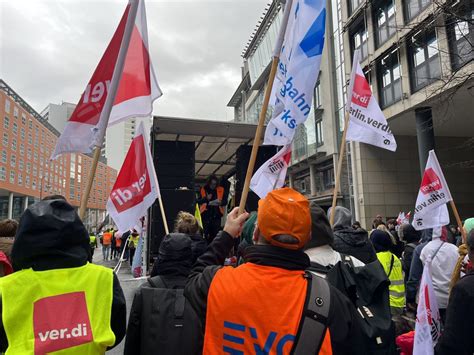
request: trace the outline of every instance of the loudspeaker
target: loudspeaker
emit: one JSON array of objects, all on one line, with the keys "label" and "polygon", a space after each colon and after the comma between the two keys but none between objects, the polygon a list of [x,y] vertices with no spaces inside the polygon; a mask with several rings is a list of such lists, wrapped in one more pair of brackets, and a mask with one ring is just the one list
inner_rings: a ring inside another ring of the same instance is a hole
[{"label": "loudspeaker", "polygon": [[[169,231],[172,232],[174,228],[174,223],[178,213],[181,211],[185,211],[194,215],[196,199],[195,192],[192,190],[161,189],[161,195],[168,225]],[[165,231],[158,201],[156,201],[152,207],[150,219],[151,221],[150,225],[151,227],[150,232],[151,238],[149,238],[150,242],[149,248],[151,257],[158,255],[159,248],[162,240],[165,235]]]},{"label": "loudspeaker", "polygon": [[[239,205],[243,188],[244,186],[247,169],[249,163],[252,147],[248,145],[241,145],[236,152],[236,179],[235,196],[236,206]],[[277,146],[260,146],[258,152],[254,170],[254,172],[277,152]],[[258,210],[258,203],[259,197],[251,191],[249,191],[246,204],[246,210],[249,212]]]},{"label": "loudspeaker", "polygon": [[195,146],[194,142],[164,141],[155,141],[154,150],[154,162],[160,187],[163,189],[177,189],[184,187],[190,189],[194,189],[195,167]]}]

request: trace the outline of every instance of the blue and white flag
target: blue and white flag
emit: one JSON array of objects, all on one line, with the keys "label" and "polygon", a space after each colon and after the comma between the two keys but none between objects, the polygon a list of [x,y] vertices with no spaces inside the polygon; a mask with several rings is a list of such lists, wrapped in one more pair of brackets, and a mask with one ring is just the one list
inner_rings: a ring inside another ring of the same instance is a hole
[{"label": "blue and white flag", "polygon": [[265,135],[264,144],[275,145],[286,145],[292,142],[297,126],[305,122],[310,112],[315,84],[318,79],[322,54],[324,45],[326,10],[325,6],[326,2],[321,0],[297,0],[292,3],[289,19],[281,49],[278,69],[272,91],[276,97],[272,119],[268,124]]}]

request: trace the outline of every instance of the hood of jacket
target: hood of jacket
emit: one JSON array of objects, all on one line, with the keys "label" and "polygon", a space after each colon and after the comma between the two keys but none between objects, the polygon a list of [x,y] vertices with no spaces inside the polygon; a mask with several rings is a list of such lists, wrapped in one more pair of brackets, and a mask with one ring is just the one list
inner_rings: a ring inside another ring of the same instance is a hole
[{"label": "hood of jacket", "polygon": [[366,245],[369,241],[368,236],[368,232],[364,230],[360,229],[355,230],[351,226],[350,228],[338,230],[334,232],[336,238],[352,247],[361,247]]},{"label": "hood of jacket", "polygon": [[11,256],[13,267],[15,271],[32,268],[36,271],[64,268],[78,267],[86,264],[90,257],[89,236],[82,222],[72,206],[62,199],[41,201],[30,206],[22,215],[12,250]]},{"label": "hood of jacket", "polygon": [[[341,206],[336,206],[334,209],[334,222],[333,229],[334,231],[352,228],[352,215],[350,211],[346,208]],[[333,211],[331,207],[328,211],[329,220]]]}]

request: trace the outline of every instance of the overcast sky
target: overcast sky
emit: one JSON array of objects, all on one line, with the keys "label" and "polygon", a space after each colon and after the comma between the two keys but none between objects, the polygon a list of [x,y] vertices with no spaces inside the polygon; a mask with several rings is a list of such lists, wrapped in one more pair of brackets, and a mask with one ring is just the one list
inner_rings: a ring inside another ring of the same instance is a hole
[{"label": "overcast sky", "polygon": [[[240,55],[266,5],[271,0],[217,0],[213,1],[195,0],[146,0],[151,56],[164,96],[155,102],[153,114],[223,120],[233,119],[232,110],[225,107],[240,81],[242,60]],[[115,30],[126,5],[127,0],[0,0],[0,76],[37,111],[41,111],[48,103],[77,102]]]}]

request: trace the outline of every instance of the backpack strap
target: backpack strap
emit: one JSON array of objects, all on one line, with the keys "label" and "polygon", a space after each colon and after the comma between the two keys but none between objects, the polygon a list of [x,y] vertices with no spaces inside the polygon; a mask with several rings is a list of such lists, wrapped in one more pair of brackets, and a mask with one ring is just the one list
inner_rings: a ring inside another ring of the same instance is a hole
[{"label": "backpack strap", "polygon": [[390,268],[388,274],[387,273],[387,278],[389,278],[393,269],[394,263],[394,257],[392,254]]},{"label": "backpack strap", "polygon": [[306,296],[305,306],[293,347],[292,352],[293,355],[318,354],[326,333],[328,322],[328,317],[330,305],[330,288],[328,282],[324,279],[317,276],[313,276],[310,272],[306,272],[305,277],[308,281],[308,290]]},{"label": "backpack strap", "polygon": [[349,255],[341,253],[339,253],[341,257],[341,261],[345,263],[347,265],[353,268],[355,267],[352,259]]},{"label": "backpack strap", "polygon": [[154,288],[168,288],[166,284],[163,279],[159,276],[155,276],[155,277],[148,278],[147,280],[150,286]]},{"label": "backpack strap", "polygon": [[439,251],[441,249],[445,242],[443,241],[441,244],[433,254],[431,258],[431,260],[435,260],[434,259]]},{"label": "backpack strap", "polygon": [[[182,320],[184,317],[185,304],[186,302],[184,295],[184,289],[175,289],[176,295],[174,307],[174,316],[175,320],[180,319]],[[175,327],[179,326],[183,326],[181,322],[178,326],[178,323],[175,323]]]}]

